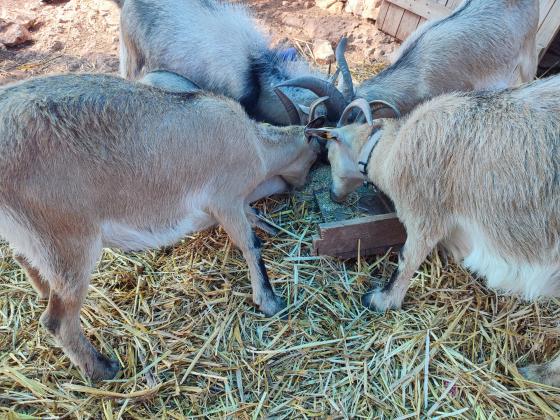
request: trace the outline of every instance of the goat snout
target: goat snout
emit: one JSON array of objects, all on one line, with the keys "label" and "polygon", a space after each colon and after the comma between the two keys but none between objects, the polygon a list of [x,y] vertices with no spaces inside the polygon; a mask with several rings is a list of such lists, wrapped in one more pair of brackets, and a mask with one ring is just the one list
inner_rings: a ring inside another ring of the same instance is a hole
[{"label": "goat snout", "polygon": [[332,201],[336,203],[341,204],[345,202],[347,197],[346,195],[343,196],[337,195],[331,188],[330,193],[330,197]]}]

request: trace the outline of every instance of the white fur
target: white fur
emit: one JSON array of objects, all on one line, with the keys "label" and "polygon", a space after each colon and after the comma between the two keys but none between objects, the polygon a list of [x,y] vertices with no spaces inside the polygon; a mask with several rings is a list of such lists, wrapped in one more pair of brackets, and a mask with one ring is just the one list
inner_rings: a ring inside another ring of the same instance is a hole
[{"label": "white fur", "polygon": [[203,200],[191,198],[185,200],[186,205],[183,217],[171,226],[164,229],[154,230],[147,226],[134,226],[124,221],[108,220],[103,223],[101,227],[102,233],[102,242],[104,247],[113,247],[128,251],[140,251],[152,248],[158,248],[175,244],[182,238],[191,233],[204,230],[208,228],[216,223],[215,219],[210,215],[201,209]]},{"label": "white fur", "polygon": [[269,196],[286,192],[289,188],[288,184],[280,176],[276,176],[260,184],[255,190],[248,198],[247,202],[252,203],[256,201]]},{"label": "white fur", "polygon": [[531,301],[541,297],[560,296],[559,288],[560,262],[552,261],[549,265],[538,262],[530,263],[516,260],[511,257],[500,255],[498,251],[498,247],[490,243],[482,227],[474,221],[463,220],[460,224],[460,228],[450,240],[450,247],[464,248],[464,239],[468,241],[470,248],[463,260],[463,265],[468,269],[477,274],[486,278],[489,287],[509,293],[519,295],[525,299]]},{"label": "white fur", "polygon": [[0,237],[9,242],[11,248],[18,254],[24,255],[31,264],[35,266],[45,266],[51,272],[45,273],[45,276],[52,277],[53,273],[52,268],[48,262],[44,257],[45,253],[44,250],[49,248],[40,242],[41,236],[36,232],[23,220],[18,220],[12,216],[12,212],[6,208],[0,208]]},{"label": "white fur", "polygon": [[[157,62],[158,67],[173,71],[186,76],[204,89],[218,93],[227,93],[236,100],[242,97],[246,89],[247,78],[250,71],[250,62],[247,58],[255,51],[265,50],[269,41],[256,29],[245,8],[225,3],[215,3],[214,7],[205,7],[200,1],[170,1],[158,2],[157,6],[165,17],[165,25],[158,25],[157,32],[149,41],[151,45],[148,67]],[[124,68],[127,53],[121,43],[121,76],[131,77]],[[138,24],[124,19],[122,31],[128,31],[127,25]],[[123,13],[134,4],[124,4]],[[188,34],[188,36],[180,36],[176,34]],[[187,64],[190,71],[185,72]],[[216,29],[210,32],[208,28]],[[223,43],[226,36],[227,42]]]},{"label": "white fur", "polygon": [[[129,0],[124,3],[121,16],[120,53],[120,75],[128,79],[137,80],[147,73],[157,70],[166,70],[175,72],[197,84],[203,90],[226,96],[242,103],[253,118],[277,125],[287,125],[290,121],[279,99],[272,88],[282,82],[300,76],[313,76],[326,79],[326,75],[310,68],[309,64],[302,59],[284,61],[276,55],[276,51],[269,49],[270,41],[258,28],[246,6],[212,0],[163,0],[153,1],[153,6],[146,8],[147,0]],[[297,103],[308,105],[317,98],[315,94],[303,89],[285,88],[285,92]]]}]

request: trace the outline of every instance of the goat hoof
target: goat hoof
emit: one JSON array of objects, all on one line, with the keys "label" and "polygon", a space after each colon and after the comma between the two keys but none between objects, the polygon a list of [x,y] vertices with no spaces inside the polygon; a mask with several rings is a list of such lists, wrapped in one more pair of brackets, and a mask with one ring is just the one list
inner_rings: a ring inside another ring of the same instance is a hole
[{"label": "goat hoof", "polygon": [[[275,295],[265,300],[259,307],[260,311],[264,313],[267,317],[272,317],[285,309],[286,305],[285,301],[281,298]],[[282,317],[283,320],[288,316],[285,313]]]},{"label": "goat hoof", "polygon": [[97,354],[95,365],[91,367],[86,367],[86,373],[94,383],[103,380],[108,380],[112,379],[116,376],[120,369],[120,365],[118,361],[114,359],[111,359],[101,354]]},{"label": "goat hoof", "polygon": [[389,295],[380,288],[376,288],[366,293],[362,296],[362,305],[371,310],[378,313],[384,313],[388,310],[393,309],[398,309],[401,305],[395,305],[391,300]]},{"label": "goat hoof", "polygon": [[550,368],[549,364],[545,363],[540,365],[531,365],[518,369],[519,373],[526,379],[532,382],[559,387],[560,387],[560,372],[554,370]]}]

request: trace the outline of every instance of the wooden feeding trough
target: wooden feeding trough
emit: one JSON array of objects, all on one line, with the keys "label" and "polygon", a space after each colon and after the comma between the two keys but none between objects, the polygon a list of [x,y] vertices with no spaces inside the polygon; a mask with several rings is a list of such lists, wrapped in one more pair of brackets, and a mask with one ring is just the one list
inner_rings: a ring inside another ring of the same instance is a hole
[{"label": "wooden feeding trough", "polygon": [[[388,198],[371,188],[363,187],[353,194],[345,205],[337,205],[330,200],[329,193],[331,179],[329,166],[323,166],[314,171],[310,185],[311,193],[315,200],[322,216],[323,222],[319,224],[319,231],[313,240],[313,254],[346,258],[383,253],[390,249],[398,249],[403,245],[406,238],[405,230],[396,217],[393,206]],[[377,24],[380,29],[402,41],[408,37],[419,25],[428,20],[441,18],[451,14],[456,7],[461,4],[463,0],[384,0],[381,6]],[[537,43],[541,59],[558,34],[560,27],[560,0],[540,0],[540,22]]]},{"label": "wooden feeding trough", "polygon": [[313,251],[315,255],[324,255],[345,258],[353,258],[359,255],[372,255],[386,252],[390,248],[400,248],[406,239],[405,229],[397,218],[392,204],[386,196],[371,187],[362,187],[352,194],[344,205],[334,203],[330,198],[330,189],[331,183],[330,166],[324,165],[312,171],[309,193],[313,196],[318,207],[323,221],[319,226],[319,233],[313,239]]}]

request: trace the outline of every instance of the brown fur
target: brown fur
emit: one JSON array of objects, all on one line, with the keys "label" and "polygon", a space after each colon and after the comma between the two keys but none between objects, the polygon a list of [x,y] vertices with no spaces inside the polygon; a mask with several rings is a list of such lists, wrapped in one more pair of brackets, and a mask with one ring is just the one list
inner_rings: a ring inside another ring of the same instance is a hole
[{"label": "brown fur", "polygon": [[256,220],[248,201],[288,183],[301,186],[317,154],[317,145],[306,141],[302,127],[277,128],[252,122],[235,101],[200,93],[170,93],[115,77],[98,75],[68,75],[34,79],[0,89],[0,236],[8,240],[42,296],[50,293],[49,305],[42,319],[74,363],[93,379],[111,378],[119,366],[99,354],[81,333],[79,311],[87,290],[90,274],[104,246],[120,246],[126,249],[143,249],[150,246],[163,246],[189,232],[220,223],[242,251],[249,265],[255,303],[269,316],[284,309],[284,303],[274,292],[261,261],[260,247],[253,230]]}]

